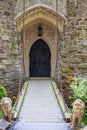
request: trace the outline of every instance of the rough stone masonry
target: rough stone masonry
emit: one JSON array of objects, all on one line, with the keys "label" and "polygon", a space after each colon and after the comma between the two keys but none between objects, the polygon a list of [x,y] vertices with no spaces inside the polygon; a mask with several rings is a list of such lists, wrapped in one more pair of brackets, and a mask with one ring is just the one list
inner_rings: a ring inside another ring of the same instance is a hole
[{"label": "rough stone masonry", "polygon": [[70,88],[68,87],[71,81],[73,76],[80,76],[87,77],[87,1],[85,0],[67,0],[67,6],[66,4],[67,10],[67,23],[65,27],[64,26],[63,38],[61,44],[61,61],[62,59],[61,66],[62,76],[64,91],[67,102],[68,102],[68,95],[70,95]]},{"label": "rough stone masonry", "polygon": [[5,86],[8,91],[8,93],[11,97],[12,91],[15,94],[17,91],[19,77],[20,65],[20,51],[16,48],[18,48],[16,41],[17,41],[16,36],[17,38],[17,32],[14,21],[14,17],[15,13],[14,15],[15,4],[15,0],[0,0],[0,81],[3,85],[4,86]]},{"label": "rough stone masonry", "polygon": [[[59,2],[59,11],[67,18],[67,22],[61,35],[61,49],[60,47],[61,55],[61,66],[62,80],[64,91],[65,96],[68,102],[68,95],[70,95],[71,94],[70,90],[69,85],[72,80],[72,77],[75,76],[81,75],[85,77],[87,77],[87,0],[62,0],[60,1]],[[7,88],[9,96],[10,95],[12,95],[12,93],[16,94],[17,92],[18,85],[20,72],[20,57],[21,59],[20,52],[20,48],[18,51],[17,36],[17,31],[14,20],[15,14],[17,14],[22,11],[23,7],[21,2],[20,4],[20,0],[0,0],[0,82]],[[42,4],[47,7],[49,6],[52,9],[56,9],[55,6],[54,0],[50,1],[50,2],[43,0],[42,1],[38,0],[39,4]],[[34,6],[34,1],[38,6],[37,1],[26,0],[26,8]],[[52,8],[51,6],[52,4]]]}]

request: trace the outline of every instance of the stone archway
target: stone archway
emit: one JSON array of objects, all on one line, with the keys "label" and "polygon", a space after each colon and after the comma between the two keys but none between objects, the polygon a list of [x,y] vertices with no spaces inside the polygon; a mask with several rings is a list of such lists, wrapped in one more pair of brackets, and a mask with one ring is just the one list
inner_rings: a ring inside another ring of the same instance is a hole
[{"label": "stone archway", "polygon": [[30,68],[29,66],[30,77],[50,77],[50,69],[51,63],[50,65],[51,61],[50,63],[51,56],[50,49],[46,42],[44,40],[40,39],[36,40],[38,41],[35,41],[30,50],[29,56],[30,58]]},{"label": "stone archway", "polygon": [[[47,25],[51,25],[56,28],[56,18],[58,14],[58,26],[58,27],[60,31],[63,31],[63,27],[66,23],[67,20],[66,19],[63,14],[62,15],[59,11],[57,15],[56,11],[52,9],[45,6],[41,6],[41,5],[34,7],[30,8],[25,11],[25,30],[30,26],[32,26],[32,22],[34,25],[38,19],[40,23],[42,18],[42,21],[46,20],[45,21],[49,24]],[[15,15],[15,20],[17,24],[18,30],[21,32],[23,28],[23,11],[20,13],[16,16]]]},{"label": "stone archway", "polygon": [[28,29],[26,31],[26,36],[25,38],[26,40],[24,48],[24,53],[25,51],[24,55],[25,69],[25,73],[27,74],[25,74],[27,78],[30,77],[29,66],[30,68],[30,59],[29,55],[31,48],[36,41],[40,39],[41,39],[45,42],[46,42],[49,47],[51,56],[50,59],[50,77],[54,77],[56,61],[56,56],[57,46],[55,40],[55,30],[53,30],[50,26],[43,24],[42,23],[43,31],[44,31],[42,36],[40,37],[38,37],[37,32],[37,30],[38,24],[36,24],[34,25]]},{"label": "stone archway", "polygon": [[[25,16],[25,20],[24,37],[24,58],[25,70],[25,74],[26,78],[30,77],[29,66],[30,68],[30,61],[29,54],[31,47],[35,41],[39,39],[40,38],[37,33],[37,29],[39,24],[41,24],[41,25],[43,29],[43,36],[42,34],[41,39],[45,41],[48,45],[50,49],[51,54],[50,67],[50,77],[54,77],[55,75],[55,71],[57,55],[57,50],[56,33],[56,15],[57,15],[55,11],[49,8],[40,6],[39,7],[35,7],[31,9],[27,10],[26,11]],[[58,26],[59,32],[62,32],[63,30],[63,26],[66,22],[66,21],[62,15],[61,16],[59,12],[58,15]],[[16,17],[16,21],[18,28],[19,31],[22,31],[23,27],[23,22],[22,18],[23,14],[20,14],[20,15]]]}]

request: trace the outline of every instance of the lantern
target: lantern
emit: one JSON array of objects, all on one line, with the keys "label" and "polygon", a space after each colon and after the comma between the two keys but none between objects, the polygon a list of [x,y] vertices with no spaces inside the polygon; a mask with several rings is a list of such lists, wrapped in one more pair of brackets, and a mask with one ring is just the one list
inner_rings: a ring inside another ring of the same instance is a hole
[{"label": "lantern", "polygon": [[38,36],[42,36],[42,29],[43,31],[41,24],[39,24],[38,29]]}]

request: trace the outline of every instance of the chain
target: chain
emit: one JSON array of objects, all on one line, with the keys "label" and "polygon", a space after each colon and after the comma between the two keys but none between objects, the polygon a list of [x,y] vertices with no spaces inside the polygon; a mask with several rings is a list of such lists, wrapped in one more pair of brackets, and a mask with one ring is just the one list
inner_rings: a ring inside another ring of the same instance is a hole
[{"label": "chain", "polygon": [[[56,0],[56,25],[57,27],[56,28],[57,28],[57,30],[56,30],[56,42],[57,42],[57,59],[56,59],[57,61],[56,61],[56,69],[55,70],[58,72],[58,83],[60,87],[60,91],[61,91],[63,98],[64,101],[64,104],[67,112],[67,109],[68,109],[66,102],[65,102],[65,100],[64,100],[64,93],[63,93],[63,88],[62,88],[62,80],[61,80],[61,74],[60,74],[60,42],[59,42],[59,30],[58,30],[58,0]],[[57,70],[56,69],[57,69]],[[56,72],[55,72],[56,73]]]},{"label": "chain", "polygon": [[19,92],[20,94],[22,82],[24,73],[24,33],[25,19],[25,0],[23,0],[23,27],[22,34],[22,38],[21,51],[21,69],[19,83]]},{"label": "chain", "polygon": [[[56,56],[57,56],[56,60],[56,64],[55,73],[56,75],[58,72],[58,81],[59,83],[59,36],[58,23],[58,0],[56,0],[56,41],[55,39],[57,46],[57,52]],[[57,75],[56,76],[57,78]]]},{"label": "chain", "polygon": [[23,0],[23,24],[22,37],[21,51],[21,64],[20,62],[21,67],[20,76],[18,90],[17,99],[16,103],[14,107],[16,108],[18,103],[19,96],[21,91],[22,82],[24,77],[24,39],[25,31],[24,33],[25,29],[24,31],[25,21],[25,0]]}]

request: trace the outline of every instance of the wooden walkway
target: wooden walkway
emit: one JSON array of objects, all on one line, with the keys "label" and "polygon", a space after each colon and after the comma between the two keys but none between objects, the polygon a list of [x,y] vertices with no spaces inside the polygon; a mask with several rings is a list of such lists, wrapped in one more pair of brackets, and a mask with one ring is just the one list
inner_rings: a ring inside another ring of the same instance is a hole
[{"label": "wooden walkway", "polygon": [[29,84],[26,95],[25,94],[25,98],[20,112],[19,118],[20,120],[24,120],[30,122],[54,122],[58,123],[60,122],[64,122],[63,120],[63,116],[58,103],[56,98],[51,84],[51,80],[31,80],[30,79]]}]

